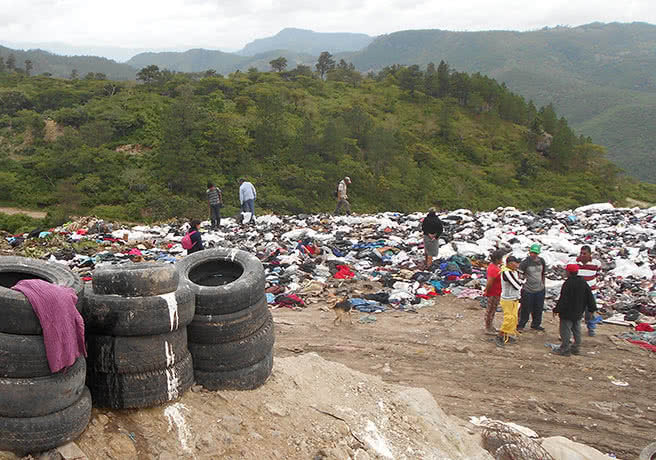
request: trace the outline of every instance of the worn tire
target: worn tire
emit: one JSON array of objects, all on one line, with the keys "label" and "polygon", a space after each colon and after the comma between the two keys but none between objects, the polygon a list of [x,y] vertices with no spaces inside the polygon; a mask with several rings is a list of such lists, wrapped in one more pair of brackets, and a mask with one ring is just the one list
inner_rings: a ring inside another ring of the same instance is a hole
[{"label": "worn tire", "polygon": [[84,299],[82,314],[88,331],[101,335],[132,336],[157,335],[167,333],[185,327],[192,321],[194,313],[194,295],[188,287],[180,285],[175,292],[154,296],[138,297],[125,297],[117,295],[103,295],[95,293],[91,285],[87,284],[84,291]]},{"label": "worn tire", "polygon": [[90,391],[85,387],[80,397],[70,406],[60,411],[39,417],[15,418],[0,417],[0,450],[6,450],[21,454],[41,452],[60,446],[79,437],[90,421],[92,408]]},{"label": "worn tire", "polygon": [[264,359],[250,366],[245,368],[222,372],[215,372],[195,371],[196,382],[209,390],[252,390],[264,384],[271,374],[273,363],[273,353],[271,350]]},{"label": "worn tire", "polygon": [[652,443],[645,447],[641,453],[639,459],[640,460],[656,460],[656,442],[652,442]]},{"label": "worn tire", "polygon": [[[196,296],[196,315],[223,315],[233,313],[247,308],[257,303],[264,296],[265,278],[264,270],[260,261],[250,253],[235,249],[226,249],[216,248],[197,252],[187,256],[176,263],[181,282],[189,285]],[[208,279],[219,274],[223,275],[222,279],[229,282],[222,285],[212,285]]]},{"label": "worn tire", "polygon": [[111,336],[87,334],[88,359],[87,366],[91,372],[120,374],[149,372],[170,367],[187,356],[189,352],[187,346],[187,331],[185,327],[176,331],[165,334],[146,336]]},{"label": "worn tire", "polygon": [[65,370],[48,376],[32,378],[0,378],[0,417],[35,417],[50,414],[64,409],[78,400],[84,389],[86,373],[86,360],[81,356],[71,367]]},{"label": "worn tire", "polygon": [[224,315],[195,315],[193,320],[187,328],[190,342],[202,344],[224,343],[239,340],[252,334],[262,327],[268,317],[268,307],[265,296],[259,302],[243,310],[237,312]]},{"label": "worn tire", "polygon": [[51,373],[47,359],[43,337],[39,335],[17,335],[0,333],[0,378],[22,378],[41,377],[50,375]]},{"label": "worn tire", "polygon": [[273,320],[271,314],[267,311],[267,318],[264,324],[259,330],[247,337],[236,341],[214,344],[200,344],[188,342],[189,350],[194,358],[194,369],[209,372],[223,372],[248,367],[262,360],[272,350],[275,338]]},{"label": "worn tire", "polygon": [[92,284],[94,292],[98,294],[111,295],[119,295],[127,297],[155,296],[175,291],[178,287],[179,277],[174,265],[167,263],[124,263],[116,265],[104,265],[94,270]]},{"label": "worn tire", "polygon": [[0,310],[2,317],[0,324],[0,332],[11,334],[32,335],[41,335],[42,331],[39,321],[26,297],[20,292],[9,289],[19,281],[25,279],[41,279],[58,285],[72,288],[78,297],[77,308],[80,309],[81,303],[82,281],[66,267],[56,263],[41,260],[12,256],[0,257]]},{"label": "worn tire", "polygon": [[193,385],[194,375],[191,355],[187,353],[187,356],[169,368],[134,374],[122,374],[87,372],[87,382],[93,396],[94,406],[118,409],[135,408],[142,408],[156,406],[176,399]]}]

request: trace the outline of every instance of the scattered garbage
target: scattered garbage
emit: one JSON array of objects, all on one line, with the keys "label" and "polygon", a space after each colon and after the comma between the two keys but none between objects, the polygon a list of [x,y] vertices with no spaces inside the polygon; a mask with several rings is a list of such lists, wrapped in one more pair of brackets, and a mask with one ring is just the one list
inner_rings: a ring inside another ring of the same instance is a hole
[{"label": "scattered garbage", "polygon": [[[272,306],[300,309],[317,302],[348,296],[357,311],[369,313],[397,310],[412,312],[431,304],[436,296],[452,294],[460,298],[481,300],[486,279],[485,271],[491,251],[502,248],[521,258],[526,256],[530,245],[536,243],[542,246],[541,256],[547,261],[546,309],[552,308],[565,278],[563,267],[577,256],[582,245],[590,245],[595,257],[603,263],[598,274],[597,302],[604,321],[623,324],[656,323],[656,288],[654,284],[656,265],[656,209],[618,208],[603,202],[565,211],[546,210],[536,213],[509,207],[476,213],[463,209],[440,213],[445,229],[440,241],[440,257],[429,267],[423,267],[423,241],[420,226],[424,213],[403,214],[390,212],[373,215],[332,216],[327,214],[286,216],[264,215],[257,218],[255,225],[243,225],[231,218],[222,219],[222,228],[212,231],[209,221],[202,223],[203,240],[207,247],[239,248],[255,254],[265,266],[267,302]],[[97,266],[122,262],[172,262],[187,255],[180,242],[188,227],[187,222],[175,221],[154,225],[121,226],[92,217],[86,217],[52,229],[40,229],[20,235],[5,235],[0,242],[0,254],[22,255],[66,264],[84,279],[89,280]]]}]

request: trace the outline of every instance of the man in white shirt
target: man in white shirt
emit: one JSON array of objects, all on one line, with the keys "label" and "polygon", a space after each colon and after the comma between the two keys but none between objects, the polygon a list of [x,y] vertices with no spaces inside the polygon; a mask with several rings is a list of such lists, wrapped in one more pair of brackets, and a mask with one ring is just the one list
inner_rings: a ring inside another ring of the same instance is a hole
[{"label": "man in white shirt", "polygon": [[351,184],[351,179],[347,175],[343,180],[339,182],[337,189],[337,204],[336,209],[334,214],[337,215],[342,208],[344,208],[348,216],[351,212],[350,204],[348,200],[347,190],[347,186]]},{"label": "man in white shirt", "polygon": [[242,212],[249,212],[251,217],[250,223],[255,224],[254,203],[257,195],[256,190],[252,183],[251,183],[242,178],[239,180],[240,184],[239,193],[241,208]]}]

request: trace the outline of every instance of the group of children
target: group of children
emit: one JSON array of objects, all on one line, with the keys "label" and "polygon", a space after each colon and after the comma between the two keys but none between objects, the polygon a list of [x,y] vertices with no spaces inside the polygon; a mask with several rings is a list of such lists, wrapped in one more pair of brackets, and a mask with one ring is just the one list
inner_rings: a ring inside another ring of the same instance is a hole
[{"label": "group of children", "polygon": [[[540,324],[542,315],[542,304],[534,309],[533,301],[527,302],[523,291],[526,287],[519,275],[519,271],[528,275],[528,267],[532,263],[540,266],[541,270],[535,270],[542,279],[542,290],[544,290],[544,261],[536,256],[540,251],[539,245],[531,245],[530,256],[520,264],[519,259],[512,255],[508,255],[503,264],[504,251],[498,250],[493,252],[487,271],[487,281],[484,293],[488,301],[485,317],[485,330],[487,334],[495,336],[495,344],[500,347],[517,342],[517,336],[527,321],[530,313],[533,317],[532,329],[544,330]],[[589,328],[589,335],[594,335],[594,313],[596,309],[596,303],[593,291],[596,281],[596,270],[600,267],[590,259],[590,246],[583,246],[575,263],[571,263],[566,266],[567,278],[562,286],[559,298],[552,314],[560,316],[560,327],[561,345],[553,352],[559,355],[566,356],[579,353],[581,342],[581,321],[584,317]],[[499,305],[503,313],[503,322],[498,331],[493,328],[493,318]],[[524,309],[521,320],[518,316],[520,309]],[[570,344],[573,336],[574,344]],[[544,298],[542,292],[542,303]]]}]

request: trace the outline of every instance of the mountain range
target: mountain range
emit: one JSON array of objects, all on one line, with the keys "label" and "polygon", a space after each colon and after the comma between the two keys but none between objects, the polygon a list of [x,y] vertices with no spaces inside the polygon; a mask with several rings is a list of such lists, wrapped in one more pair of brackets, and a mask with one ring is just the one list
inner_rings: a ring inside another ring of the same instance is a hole
[{"label": "mountain range", "polygon": [[[419,30],[401,31],[372,38],[363,34],[328,34],[299,29],[284,29],[275,36],[253,41],[236,53],[197,49],[182,52],[140,53],[122,65],[103,58],[60,57],[39,51],[28,51],[16,59],[20,63],[34,52],[38,59],[32,58],[35,73],[46,71],[58,76],[68,76],[73,65],[82,76],[88,68],[116,79],[134,78],[136,70],[152,64],[175,71],[200,72],[211,69],[224,74],[253,67],[268,71],[270,60],[283,55],[288,61],[288,70],[299,64],[314,66],[321,51],[330,51],[336,60],[343,59],[354,64],[361,72],[377,71],[387,66],[438,63],[444,59],[454,70],[483,73],[503,82],[512,90],[539,105],[553,104],[577,131],[608,147],[609,157],[633,176],[656,183],[656,132],[653,127],[656,116],[656,26],[644,23],[593,23],[576,27],[558,27],[526,32],[501,31],[455,32],[440,30]],[[0,47],[0,56],[7,55],[7,49]]]}]

